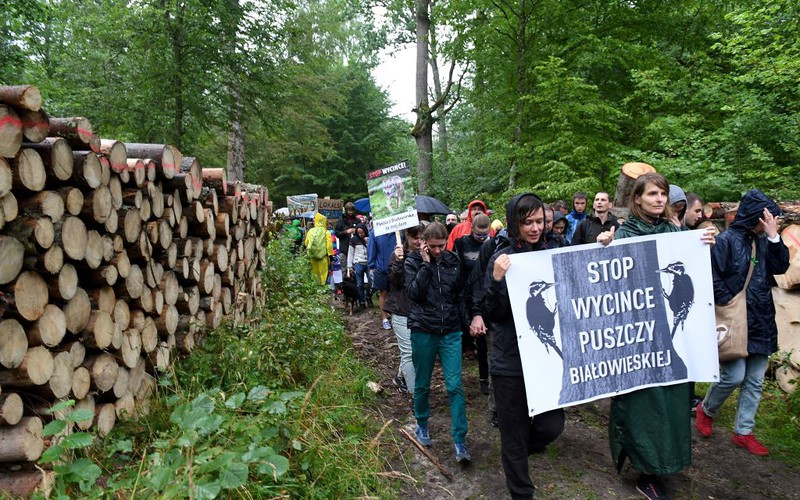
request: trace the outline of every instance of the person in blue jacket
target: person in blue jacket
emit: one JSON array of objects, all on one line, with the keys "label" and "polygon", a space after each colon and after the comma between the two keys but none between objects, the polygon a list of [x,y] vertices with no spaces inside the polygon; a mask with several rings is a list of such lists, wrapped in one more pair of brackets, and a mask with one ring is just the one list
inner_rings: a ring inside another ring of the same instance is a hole
[{"label": "person in blue jacket", "polygon": [[[720,381],[710,386],[704,399],[697,407],[696,427],[702,436],[709,437],[713,431],[713,419],[727,398],[738,387],[739,393],[732,443],[756,455],[768,455],[768,449],[753,436],[756,413],[760,402],[764,378],[770,354],[777,351],[777,326],[775,320],[775,309],[771,289],[774,274],[785,274],[789,266],[789,250],[779,237],[777,217],[782,214],[777,204],[760,191],[753,188],[743,196],[732,225],[717,237],[717,245],[711,249],[712,269],[715,303],[726,304],[743,289],[751,262],[755,266],[746,292],[748,337],[748,357],[720,363]],[[753,243],[756,251],[755,258],[751,261]]]},{"label": "person in blue jacket", "polygon": [[367,248],[368,267],[372,277],[372,287],[379,292],[379,301],[382,317],[382,328],[385,330],[391,330],[392,328],[388,312],[383,309],[389,288],[388,269],[391,257],[394,252],[396,245],[396,237],[394,233],[390,233],[379,236],[375,236],[373,228],[369,233],[369,238]]}]

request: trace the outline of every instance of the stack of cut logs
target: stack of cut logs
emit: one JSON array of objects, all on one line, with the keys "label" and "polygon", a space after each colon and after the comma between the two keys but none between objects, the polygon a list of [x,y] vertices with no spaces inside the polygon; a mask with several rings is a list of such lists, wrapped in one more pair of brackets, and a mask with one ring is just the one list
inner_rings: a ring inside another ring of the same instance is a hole
[{"label": "stack of cut logs", "polygon": [[117,419],[147,411],[147,398],[155,387],[154,371],[167,367],[174,352],[188,353],[200,342],[204,331],[218,326],[225,315],[241,322],[262,296],[258,270],[263,264],[262,239],[269,212],[266,188],[228,182],[223,168],[201,168],[195,158],[185,157],[173,146],[157,144],[135,144],[99,138],[86,118],[51,118],[42,110],[40,93],[35,86],[0,87],[0,462],[36,461],[46,444],[42,437],[43,421],[53,418],[46,410],[59,400],[73,398],[78,408],[93,409],[95,419],[75,423],[81,431],[96,428],[101,435],[109,432]]}]

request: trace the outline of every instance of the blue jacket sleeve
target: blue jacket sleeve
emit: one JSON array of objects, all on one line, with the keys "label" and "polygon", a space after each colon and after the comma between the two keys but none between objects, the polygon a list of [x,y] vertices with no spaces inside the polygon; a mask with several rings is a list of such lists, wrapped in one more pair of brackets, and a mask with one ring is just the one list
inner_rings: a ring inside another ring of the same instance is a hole
[{"label": "blue jacket sleeve", "polygon": [[372,229],[369,233],[369,238],[367,248],[368,268],[373,271],[377,266],[377,247],[376,238]]},{"label": "blue jacket sleeve", "polygon": [[790,257],[788,248],[783,241],[779,239],[777,243],[767,242],[766,264],[768,274],[771,276],[783,274],[788,270],[790,263]]}]

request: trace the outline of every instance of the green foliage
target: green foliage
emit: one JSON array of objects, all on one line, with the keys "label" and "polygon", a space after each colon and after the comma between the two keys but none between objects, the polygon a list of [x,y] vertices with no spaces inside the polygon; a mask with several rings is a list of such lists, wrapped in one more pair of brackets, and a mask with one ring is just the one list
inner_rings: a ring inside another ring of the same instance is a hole
[{"label": "green foliage", "polygon": [[[268,296],[266,305],[245,326],[226,325],[208,335],[205,345],[178,363],[174,373],[163,374],[148,417],[119,424],[103,442],[91,445],[83,438],[62,441],[61,449],[82,448],[84,452],[55,470],[59,498],[78,494],[85,498],[152,496],[157,498],[278,497],[311,498],[348,498],[389,487],[380,480],[381,461],[374,438],[377,428],[362,416],[362,407],[370,402],[370,392],[364,388],[371,373],[356,360],[337,312],[327,305],[328,294],[311,278],[306,258],[294,256],[285,242],[276,239],[269,244],[263,284]],[[105,489],[96,488],[94,481],[103,473]],[[53,425],[48,432],[58,432],[59,426]]]}]

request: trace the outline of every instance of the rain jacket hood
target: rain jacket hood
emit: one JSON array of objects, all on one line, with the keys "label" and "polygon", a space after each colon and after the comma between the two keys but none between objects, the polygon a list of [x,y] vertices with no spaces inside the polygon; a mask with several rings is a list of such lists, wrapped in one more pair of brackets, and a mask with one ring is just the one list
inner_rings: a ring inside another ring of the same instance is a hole
[{"label": "rain jacket hood", "polygon": [[487,209],[486,205],[483,201],[479,200],[474,200],[468,204],[468,216],[467,220],[470,224],[471,226],[472,220],[472,211],[473,207],[478,206],[482,208],[483,213],[487,213]]},{"label": "rain jacket hood", "polygon": [[314,218],[314,227],[321,227],[325,228],[327,225],[327,217],[321,214],[322,213],[317,213]]},{"label": "rain jacket hood", "polygon": [[776,203],[758,189],[753,189],[744,194],[731,227],[750,231],[754,229],[763,215],[763,209],[767,208],[773,216],[780,216],[782,212]]}]

